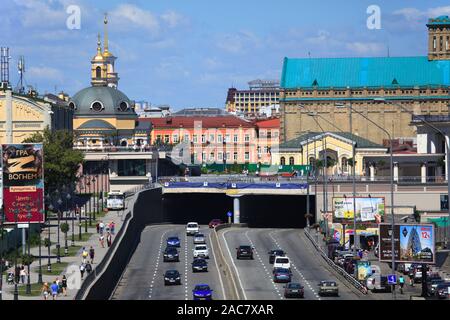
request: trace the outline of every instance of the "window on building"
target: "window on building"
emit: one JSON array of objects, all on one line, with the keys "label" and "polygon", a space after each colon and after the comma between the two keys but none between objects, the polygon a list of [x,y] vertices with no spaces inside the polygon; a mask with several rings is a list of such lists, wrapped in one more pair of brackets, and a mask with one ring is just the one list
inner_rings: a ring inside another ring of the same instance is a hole
[{"label": "window on building", "polygon": [[249,142],[250,141],[250,137],[249,134],[245,134],[244,140],[245,142]]},{"label": "window on building", "polygon": [[271,131],[272,130],[268,130],[267,133],[267,138],[270,139],[272,138]]},{"label": "window on building", "polygon": [[223,159],[223,153],[222,152],[218,152],[217,159],[220,161],[224,160]]},{"label": "window on building", "polygon": [[179,141],[178,135],[174,135],[173,137],[173,141],[174,143],[178,143]]},{"label": "window on building", "polygon": [[222,143],[223,142],[222,138],[222,134],[218,134],[217,137],[217,141],[218,143]]},{"label": "window on building", "polygon": [[170,136],[169,135],[165,135],[164,138],[164,142],[167,144],[171,143],[170,142]]},{"label": "window on building", "polygon": [[197,135],[193,135],[193,142],[195,143],[199,142],[198,141]]},{"label": "window on building", "polygon": [[290,157],[289,160],[289,165],[294,165],[295,164],[294,157]]},{"label": "window on building", "polygon": [[348,159],[345,157],[344,156],[341,160],[341,168],[342,172],[346,172],[344,173],[348,172]]},{"label": "window on building", "polygon": [[214,134],[210,134],[209,136],[209,140],[212,144],[215,140],[215,135]]},{"label": "window on building", "polygon": [[211,152],[210,155],[210,161],[214,161],[215,157],[214,152]]},{"label": "window on building", "polygon": [[238,160],[238,153],[236,152],[234,152],[233,156],[233,160],[236,161]]},{"label": "window on building", "polygon": [[184,136],[184,140],[185,142],[189,142],[189,134],[185,134]]},{"label": "window on building", "polygon": [[202,161],[206,161],[206,153],[202,153]]},{"label": "window on building", "polygon": [[250,156],[249,153],[250,152],[245,152],[245,156],[244,157],[245,161],[249,161],[250,158],[248,157]]},{"label": "window on building", "polygon": [[285,157],[281,157],[280,159],[280,163],[281,165],[285,165],[286,164]]},{"label": "window on building", "polygon": [[97,67],[96,68],[96,78],[99,79],[101,78],[101,67],[99,66]]},{"label": "window on building", "polygon": [[233,138],[234,143],[237,143],[238,141],[238,136],[236,133]]},{"label": "window on building", "polygon": [[226,134],[225,138],[225,142],[228,143],[230,142],[230,135],[228,134]]},{"label": "window on building", "polygon": [[202,141],[200,142],[205,143],[206,142],[206,138],[205,135],[202,135],[201,138]]},{"label": "window on building", "polygon": [[146,174],[146,166],[145,159],[135,159],[131,160],[117,160],[118,162],[118,176],[145,176]]},{"label": "window on building", "polygon": [[230,152],[227,152],[226,155],[226,160],[230,160]]},{"label": "window on building", "polygon": [[156,138],[156,142],[158,143],[162,141],[162,136],[161,135],[157,135]]}]

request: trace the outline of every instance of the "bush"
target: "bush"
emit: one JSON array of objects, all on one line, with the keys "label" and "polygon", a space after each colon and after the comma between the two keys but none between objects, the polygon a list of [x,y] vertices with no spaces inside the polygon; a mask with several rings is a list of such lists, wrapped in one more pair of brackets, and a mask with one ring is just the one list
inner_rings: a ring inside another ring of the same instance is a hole
[{"label": "bush", "polygon": [[69,224],[67,223],[62,223],[60,226],[61,233],[62,231],[64,234],[68,234],[67,233],[70,229]]}]

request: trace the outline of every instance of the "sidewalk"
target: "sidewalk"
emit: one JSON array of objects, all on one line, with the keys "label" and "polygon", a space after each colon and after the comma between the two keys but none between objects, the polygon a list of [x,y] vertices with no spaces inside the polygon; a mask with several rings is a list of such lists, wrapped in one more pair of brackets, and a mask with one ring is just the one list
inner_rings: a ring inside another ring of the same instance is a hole
[{"label": "sidewalk", "polygon": [[[72,241],[72,220],[67,220],[70,227],[67,238],[69,253],[74,252],[72,256],[64,256],[65,239],[64,234],[60,231],[60,246],[61,266],[56,264],[56,257],[57,227],[51,227],[50,240],[52,244],[51,249],[51,253],[52,275],[47,275],[48,252],[48,248],[42,245],[41,251],[43,258],[41,259],[42,269],[42,280],[50,285],[57,277],[61,280],[68,267],[72,266],[77,269],[79,275],[79,267],[82,262],[82,249],[84,246],[88,252],[91,245],[95,250],[94,264],[92,264],[93,271],[109,249],[106,242],[106,232],[104,232],[105,240],[105,248],[101,247],[96,227],[97,222],[92,221],[92,227],[88,227],[88,233],[92,235],[85,241],[78,241],[78,221],[74,222],[75,228],[75,247],[71,247]],[[30,266],[32,294],[28,296],[25,293],[26,279],[24,284],[19,283],[19,300],[43,300],[43,295],[40,293],[42,285],[38,284],[39,261],[37,258]],[[122,226],[124,217],[127,211],[110,211],[103,217],[97,217],[97,221],[103,221],[105,225],[114,222],[115,224],[115,233],[112,237],[112,242],[115,242],[115,236],[119,231]],[[7,273],[5,272],[3,280],[3,300],[13,300],[14,286],[6,283]],[[78,290],[76,289],[67,289],[67,296],[59,295],[57,300],[73,300]],[[129,209],[134,205],[134,196],[126,198],[125,207]],[[32,255],[39,257],[39,248],[35,247],[30,250]],[[48,229],[43,231],[41,235],[42,241],[48,237]],[[83,238],[85,228],[83,220],[82,223],[82,232]],[[62,271],[55,270],[56,265]],[[88,274],[85,271],[84,280]],[[51,224],[58,224],[55,220]],[[65,276],[69,279],[69,273]]]}]

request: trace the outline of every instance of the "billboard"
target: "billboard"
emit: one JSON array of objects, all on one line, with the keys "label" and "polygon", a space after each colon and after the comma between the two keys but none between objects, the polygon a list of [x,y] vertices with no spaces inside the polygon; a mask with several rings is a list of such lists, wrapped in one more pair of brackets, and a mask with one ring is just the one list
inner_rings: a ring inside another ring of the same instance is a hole
[{"label": "billboard", "polygon": [[2,147],[3,189],[3,201],[5,216],[5,223],[40,223],[44,222],[44,214],[42,209],[44,208],[44,197],[43,148],[42,144],[4,144]]},{"label": "billboard", "polygon": [[[395,260],[396,262],[413,263],[420,263],[435,264],[435,235],[434,226],[431,224],[398,224],[394,226],[394,238]],[[390,224],[379,224],[380,240],[380,253],[379,257],[380,261],[391,262],[392,260],[392,248],[391,233],[392,228]]]},{"label": "billboard", "polygon": [[364,280],[372,274],[371,262],[369,261],[358,261],[356,262],[357,266],[357,274],[358,280]]},{"label": "billboard", "polygon": [[354,217],[354,200],[356,204],[356,221],[359,223],[381,223],[381,219],[385,213],[385,197],[333,197],[333,222],[337,222],[345,224],[353,223]]}]

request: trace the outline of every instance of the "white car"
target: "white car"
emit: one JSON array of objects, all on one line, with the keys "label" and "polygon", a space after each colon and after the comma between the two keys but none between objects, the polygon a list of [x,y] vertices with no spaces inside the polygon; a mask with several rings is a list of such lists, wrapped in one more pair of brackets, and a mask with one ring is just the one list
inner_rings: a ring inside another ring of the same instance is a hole
[{"label": "white car", "polygon": [[206,245],[204,244],[200,244],[202,245],[195,245],[194,254],[193,252],[194,258],[202,257],[208,259],[209,257],[209,251]]},{"label": "white car", "polygon": [[188,222],[186,226],[186,234],[189,235],[194,235],[198,233],[199,231],[199,226],[197,222]]},{"label": "white car", "polygon": [[286,256],[276,256],[274,261],[273,268],[273,269],[280,268],[287,269],[291,270],[291,266],[290,259]]},{"label": "white car", "polygon": [[204,244],[206,243],[205,236],[202,234],[198,233],[194,236],[193,243],[196,244]]}]

